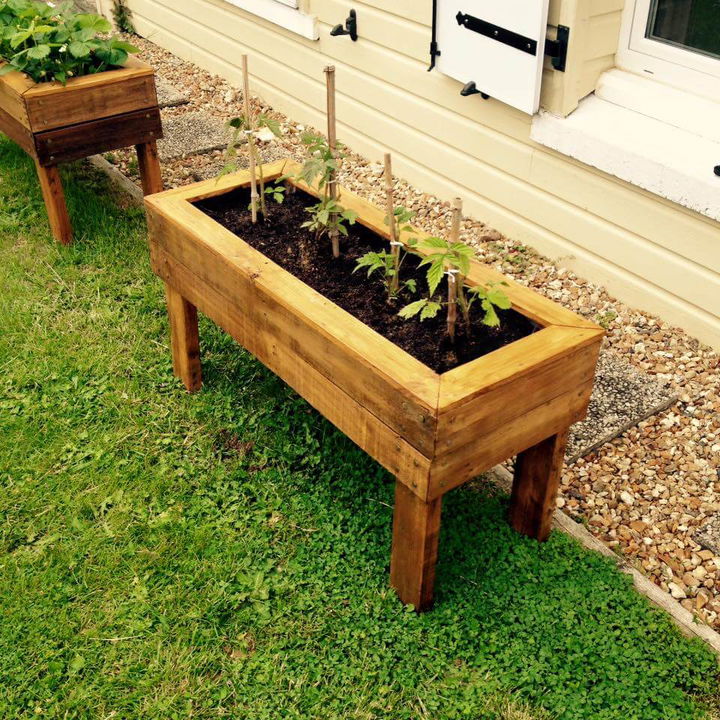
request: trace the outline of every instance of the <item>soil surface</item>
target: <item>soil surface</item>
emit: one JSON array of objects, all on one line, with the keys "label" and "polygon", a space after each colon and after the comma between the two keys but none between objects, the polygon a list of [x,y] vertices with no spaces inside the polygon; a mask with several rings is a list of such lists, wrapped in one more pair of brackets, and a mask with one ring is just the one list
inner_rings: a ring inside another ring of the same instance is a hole
[{"label": "soil surface", "polygon": [[388,249],[387,241],[358,223],[348,227],[349,236],[341,240],[341,258],[333,259],[329,238],[316,242],[313,234],[300,226],[310,218],[306,208],[316,203],[316,199],[301,191],[289,195],[281,206],[268,199],[268,220],[264,221],[261,214],[256,225],[252,224],[248,209],[249,191],[240,190],[196,203],[203,211],[282,267],[438,373],[444,372],[482,356],[535,332],[536,325],[514,310],[500,311],[501,324],[499,328],[489,328],[480,322],[481,313],[478,302],[472,309],[470,331],[459,322],[454,346],[446,334],[444,310],[436,318],[420,321],[416,318],[406,320],[398,316],[398,311],[405,305],[420,298],[426,291],[425,268],[418,268],[419,259],[407,254],[401,270],[401,280],[415,279],[419,293],[413,296],[407,295],[389,303],[379,270],[369,280],[365,269],[354,272],[357,260],[367,252]]}]

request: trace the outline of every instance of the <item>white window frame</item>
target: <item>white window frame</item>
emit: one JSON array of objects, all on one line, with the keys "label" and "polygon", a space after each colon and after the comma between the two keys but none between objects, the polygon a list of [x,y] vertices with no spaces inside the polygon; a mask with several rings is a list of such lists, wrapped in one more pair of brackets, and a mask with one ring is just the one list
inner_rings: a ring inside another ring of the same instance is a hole
[{"label": "white window frame", "polygon": [[225,0],[225,2],[311,40],[319,40],[317,17],[304,11],[308,4],[307,0]]},{"label": "white window frame", "polygon": [[628,71],[648,76],[656,80],[695,94],[701,95],[720,101],[720,60],[667,43],[645,37],[652,0],[627,0],[624,7],[620,44],[616,59],[617,66]]}]

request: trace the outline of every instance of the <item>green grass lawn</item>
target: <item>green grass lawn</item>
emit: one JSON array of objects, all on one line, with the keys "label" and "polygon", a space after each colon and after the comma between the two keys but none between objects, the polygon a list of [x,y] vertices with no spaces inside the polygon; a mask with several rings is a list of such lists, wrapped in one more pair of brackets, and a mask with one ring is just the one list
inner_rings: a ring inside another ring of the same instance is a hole
[{"label": "green grass lawn", "polygon": [[608,560],[587,552],[558,532],[544,546],[516,535],[505,523],[506,498],[467,487],[449,494],[444,507],[435,610],[420,616],[402,607],[388,587],[393,479],[207,320],[200,324],[206,385],[202,393],[190,397],[172,376],[162,286],[149,270],[142,212],[120,207],[103,179],[79,167],[69,172],[67,189],[78,242],[68,249],[51,242],[31,163],[12,143],[0,142],[0,718],[92,718],[391,719],[668,720],[703,717],[702,698],[717,688],[717,664],[704,646],[681,637],[664,614],[650,607]]}]

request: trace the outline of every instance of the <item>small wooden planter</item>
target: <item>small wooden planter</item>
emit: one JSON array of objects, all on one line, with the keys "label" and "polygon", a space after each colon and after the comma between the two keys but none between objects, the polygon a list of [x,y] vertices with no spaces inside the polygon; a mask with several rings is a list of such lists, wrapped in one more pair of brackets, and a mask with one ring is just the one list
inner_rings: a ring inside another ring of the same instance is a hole
[{"label": "small wooden planter", "polygon": [[36,83],[22,73],[14,72],[0,77],[0,130],[23,148],[35,161],[53,235],[60,242],[67,245],[72,239],[72,231],[58,169],[59,164],[132,145],[136,146],[145,194],[162,191],[162,180],[156,141],[163,136],[153,69],[135,58],[130,58],[123,68],[72,79],[64,86],[58,82]]},{"label": "small wooden planter", "polygon": [[[516,309],[543,327],[532,335],[441,375],[436,373],[293,276],[192,205],[193,201],[215,196],[250,183],[246,172],[147,197],[152,269],[165,281],[171,329],[174,370],[191,392],[201,388],[197,309],[205,313],[397,478],[390,581],[403,601],[425,610],[432,602],[442,495],[510,457],[518,454],[509,520],[518,531],[543,541],[549,534],[569,426],[585,416],[604,330],[509,279],[506,291]],[[361,223],[387,238],[383,211],[341,188],[340,204],[357,212]],[[489,268],[473,262],[468,284],[495,282],[506,278]],[[271,180],[299,169],[291,160],[265,166],[265,177]],[[316,195],[313,189],[297,181],[297,186]]]}]

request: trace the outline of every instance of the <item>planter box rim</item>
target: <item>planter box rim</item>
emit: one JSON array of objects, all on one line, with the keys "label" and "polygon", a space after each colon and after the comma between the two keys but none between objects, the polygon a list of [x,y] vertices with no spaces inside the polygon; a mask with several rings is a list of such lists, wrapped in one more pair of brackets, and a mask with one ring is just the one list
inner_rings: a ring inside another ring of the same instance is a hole
[{"label": "planter box rim", "polygon": [[[394,380],[427,405],[436,416],[464,404],[491,390],[598,342],[605,332],[601,327],[562,307],[477,261],[473,261],[468,278],[470,284],[504,281],[509,284],[504,290],[511,299],[514,309],[543,327],[535,333],[444,373],[436,373],[426,365],[275,263],[194,205],[198,201],[225,194],[250,183],[249,171],[241,171],[217,180],[213,179],[166,191],[144,198],[148,210],[181,223],[194,239],[245,273],[253,267],[254,282],[267,285],[277,300],[297,311],[298,293],[309,309],[303,316],[323,332],[352,349],[378,372]],[[339,186],[339,203],[358,212],[358,222],[387,239],[383,212],[367,201]],[[296,174],[300,167],[295,161],[287,159],[263,165],[266,182],[288,173]],[[322,309],[328,317],[342,318],[340,325],[353,329],[349,333],[319,317]],[[293,179],[291,184],[316,196],[317,189]],[[371,356],[365,355],[361,336],[379,351]],[[270,281],[265,280],[262,270],[269,267],[273,269]],[[414,230],[413,235],[420,238],[430,236],[426,232]],[[283,283],[273,281],[282,277]]]},{"label": "planter box rim", "polygon": [[[0,82],[9,85],[19,96],[40,95],[58,92],[69,92],[75,89],[97,84],[118,82],[131,77],[138,77],[154,73],[154,68],[136,57],[130,56],[123,66],[96,73],[70,78],[65,85],[56,81],[52,81],[36,83],[25,73],[18,71],[12,72],[0,77]],[[6,65],[6,61],[0,61],[0,67]]]}]

